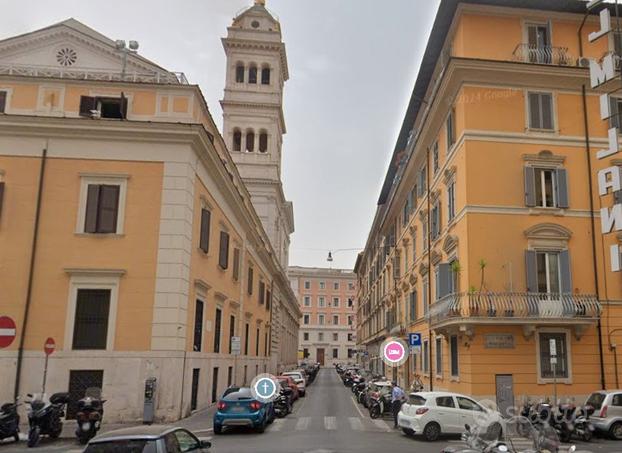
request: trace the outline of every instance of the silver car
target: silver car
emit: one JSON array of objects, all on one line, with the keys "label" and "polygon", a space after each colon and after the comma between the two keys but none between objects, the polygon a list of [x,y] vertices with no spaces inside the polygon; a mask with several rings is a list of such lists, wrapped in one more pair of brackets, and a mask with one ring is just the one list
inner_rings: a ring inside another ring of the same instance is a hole
[{"label": "silver car", "polygon": [[594,410],[593,414],[589,419],[597,431],[603,432],[609,434],[613,439],[622,440],[622,390],[602,390],[591,394],[586,403],[587,406],[591,406]]},{"label": "silver car", "polygon": [[200,439],[186,429],[170,426],[152,425],[150,426],[141,426],[110,431],[96,436],[88,444],[83,453],[113,453],[121,451],[135,453],[153,453],[186,452],[207,453],[212,444],[208,441]]}]

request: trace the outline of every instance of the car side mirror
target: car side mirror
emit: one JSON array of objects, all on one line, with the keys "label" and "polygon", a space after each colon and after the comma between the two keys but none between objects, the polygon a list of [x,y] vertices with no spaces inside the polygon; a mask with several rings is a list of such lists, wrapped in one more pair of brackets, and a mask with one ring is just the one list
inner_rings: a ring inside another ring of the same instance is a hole
[{"label": "car side mirror", "polygon": [[212,445],[210,441],[205,440],[201,440],[200,443],[200,447],[203,448],[211,448]]},{"label": "car side mirror", "polygon": [[470,431],[470,426],[469,424],[465,424],[465,427],[466,431]]}]

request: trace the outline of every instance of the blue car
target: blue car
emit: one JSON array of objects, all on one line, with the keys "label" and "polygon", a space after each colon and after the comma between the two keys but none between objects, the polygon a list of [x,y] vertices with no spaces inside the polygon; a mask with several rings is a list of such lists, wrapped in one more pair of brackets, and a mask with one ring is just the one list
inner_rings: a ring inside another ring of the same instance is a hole
[{"label": "blue car", "polygon": [[230,387],[224,393],[217,405],[217,411],[214,416],[213,423],[214,434],[221,434],[226,427],[244,426],[252,428],[260,433],[264,432],[266,426],[274,421],[275,417],[273,403],[263,403],[254,399],[249,387]]}]

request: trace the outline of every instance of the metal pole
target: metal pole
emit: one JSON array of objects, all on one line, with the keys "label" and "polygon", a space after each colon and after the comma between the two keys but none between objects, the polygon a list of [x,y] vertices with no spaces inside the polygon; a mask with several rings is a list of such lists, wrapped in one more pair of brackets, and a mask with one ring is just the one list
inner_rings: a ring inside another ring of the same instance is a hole
[{"label": "metal pole", "polygon": [[556,405],[557,405],[557,384],[556,369],[557,361],[555,358],[555,360],[553,363],[553,372],[554,392],[554,399],[553,404]]},{"label": "metal pole", "polygon": [[49,356],[47,353],[45,356],[45,361],[43,378],[42,389],[42,395],[46,394],[45,393],[46,384],[48,365]]}]

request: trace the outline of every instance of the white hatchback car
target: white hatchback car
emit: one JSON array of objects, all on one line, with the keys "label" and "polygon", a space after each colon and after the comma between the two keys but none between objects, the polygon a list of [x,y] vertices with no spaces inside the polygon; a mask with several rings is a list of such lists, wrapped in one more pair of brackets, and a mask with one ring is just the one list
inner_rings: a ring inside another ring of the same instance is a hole
[{"label": "white hatchback car", "polygon": [[443,392],[418,392],[409,394],[409,400],[403,404],[398,415],[398,424],[406,435],[422,434],[427,441],[436,441],[441,434],[459,434],[465,431],[465,424],[474,427],[479,427],[487,432],[487,437],[500,438],[505,431],[505,423],[500,413],[486,408],[469,397],[459,394]]}]

